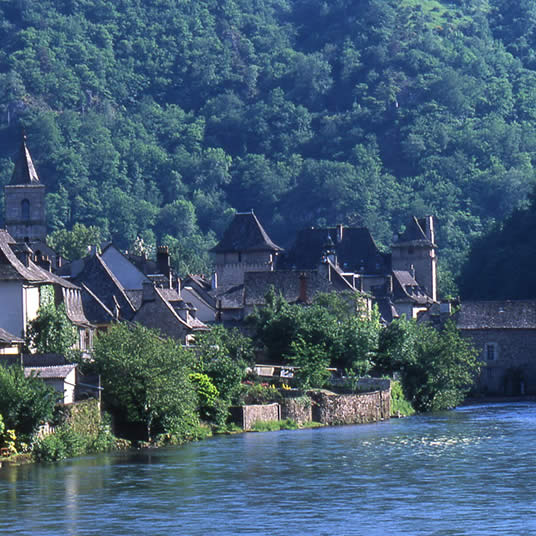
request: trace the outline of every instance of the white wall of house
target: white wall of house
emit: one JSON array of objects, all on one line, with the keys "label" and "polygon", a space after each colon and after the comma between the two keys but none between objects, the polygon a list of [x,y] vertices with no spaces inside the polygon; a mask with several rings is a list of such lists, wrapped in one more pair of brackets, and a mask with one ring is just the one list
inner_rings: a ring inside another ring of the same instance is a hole
[{"label": "white wall of house", "polygon": [[114,247],[110,246],[105,250],[101,256],[105,262],[125,289],[129,290],[142,289],[143,287],[143,281],[148,281],[148,278],[128,260]]},{"label": "white wall of house", "polygon": [[206,302],[200,300],[190,287],[183,287],[181,290],[181,294],[184,301],[193,305],[197,310],[197,318],[203,322],[215,322],[215,309],[211,308]]},{"label": "white wall of house", "polygon": [[0,281],[0,327],[12,334],[23,338],[25,334],[25,312],[23,298],[22,281]]},{"label": "white wall of house", "polygon": [[24,330],[26,333],[26,328],[28,323],[37,317],[40,304],[40,292],[39,287],[35,286],[24,286],[23,289],[24,309],[25,315],[25,325]]}]

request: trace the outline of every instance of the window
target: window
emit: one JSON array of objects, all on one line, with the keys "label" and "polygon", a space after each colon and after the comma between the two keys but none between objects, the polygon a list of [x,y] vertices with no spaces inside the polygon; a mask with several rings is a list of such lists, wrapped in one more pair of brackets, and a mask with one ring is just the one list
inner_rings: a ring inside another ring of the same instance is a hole
[{"label": "window", "polygon": [[485,346],[485,360],[488,361],[495,361],[497,358],[497,347],[496,343],[487,343]]},{"label": "window", "polygon": [[23,220],[29,220],[30,218],[30,203],[28,199],[23,199],[21,203],[21,216]]}]

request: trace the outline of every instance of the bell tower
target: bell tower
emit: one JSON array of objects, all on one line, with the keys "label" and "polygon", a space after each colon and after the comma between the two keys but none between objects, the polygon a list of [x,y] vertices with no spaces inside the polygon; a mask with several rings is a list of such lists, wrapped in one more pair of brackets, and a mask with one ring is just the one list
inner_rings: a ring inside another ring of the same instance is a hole
[{"label": "bell tower", "polygon": [[36,171],[26,143],[26,136],[23,134],[18,154],[16,158],[14,171],[10,183],[4,187],[5,207],[5,228],[17,242],[44,242],[46,235],[45,187],[40,181]]}]

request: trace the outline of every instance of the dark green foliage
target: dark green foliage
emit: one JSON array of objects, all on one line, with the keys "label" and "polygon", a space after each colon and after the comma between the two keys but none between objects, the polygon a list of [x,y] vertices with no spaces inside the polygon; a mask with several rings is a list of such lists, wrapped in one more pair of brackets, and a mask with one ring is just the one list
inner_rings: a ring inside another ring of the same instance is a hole
[{"label": "dark green foliage", "polygon": [[158,433],[173,434],[179,441],[189,438],[198,425],[197,406],[197,397],[190,379],[192,368],[192,354],[180,346],[176,341],[160,338],[158,334],[139,325],[134,327],[118,324],[97,338],[94,350],[94,370],[101,375],[104,401],[111,412],[124,422],[144,424],[149,441]]},{"label": "dark green foliage", "polygon": [[49,230],[71,230],[76,223],[97,227],[103,240],[111,239],[126,250],[140,237],[150,247],[167,236],[180,272],[208,270],[207,258],[198,253],[220,235],[232,210],[256,209],[275,240],[286,246],[298,227],[338,222],[369,227],[383,246],[411,214],[434,213],[438,218],[438,237],[446,294],[455,292],[451,282],[473,239],[524,202],[535,180],[536,65],[535,10],[532,1],[382,0],[292,0],[177,2],[26,0],[6,0],[0,3],[0,116],[0,185],[8,182],[21,124],[25,125],[37,168],[48,189]]},{"label": "dark green foliage", "polygon": [[64,257],[71,260],[79,259],[85,257],[88,253],[88,248],[92,246],[99,246],[101,242],[101,237],[99,228],[92,226],[88,227],[79,223],[75,223],[71,231],[64,229],[59,229],[55,231],[47,236],[47,244],[58,253]]},{"label": "dark green foliage", "polygon": [[369,312],[362,309],[363,305],[356,296],[350,293],[337,294],[333,293],[318,295],[311,306],[290,305],[272,289],[266,297],[266,307],[256,311],[249,319],[255,330],[255,337],[258,343],[265,348],[270,362],[280,362],[291,356],[304,356],[307,351],[313,352],[318,363],[327,357],[328,361],[331,365],[355,374],[365,374],[370,368],[374,360],[380,328],[379,316],[376,310]]},{"label": "dark green foliage", "polygon": [[36,431],[39,425],[52,419],[55,404],[58,398],[58,394],[53,388],[48,386],[40,379],[34,376],[25,377],[23,369],[17,365],[7,367],[0,364],[0,412],[4,420],[5,428],[15,430],[18,436],[23,436],[26,440]]},{"label": "dark green foliage", "polygon": [[478,352],[466,341],[462,338],[453,322],[449,320],[443,329],[439,331],[427,325],[417,323],[413,320],[408,321],[403,318],[395,321],[381,332],[376,372],[382,374],[399,373],[406,397],[417,411],[432,411],[454,407],[461,403],[471,388],[480,366],[477,358]]},{"label": "dark green foliage", "polygon": [[460,290],[463,299],[536,299],[536,279],[533,268],[536,257],[536,245],[533,240],[536,235],[536,199],[532,196],[530,208],[516,211],[502,224],[498,224],[489,232],[474,243],[467,262],[463,267],[460,280]]}]

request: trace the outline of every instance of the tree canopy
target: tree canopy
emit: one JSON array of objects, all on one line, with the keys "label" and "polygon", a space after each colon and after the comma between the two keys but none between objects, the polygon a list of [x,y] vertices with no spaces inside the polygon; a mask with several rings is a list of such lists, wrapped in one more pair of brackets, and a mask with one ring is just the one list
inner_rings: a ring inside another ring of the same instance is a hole
[{"label": "tree canopy", "polygon": [[141,239],[148,246],[165,239],[182,255],[174,257],[182,272],[206,270],[206,259],[196,255],[222,232],[233,211],[254,208],[274,239],[284,247],[300,227],[338,223],[368,226],[384,247],[410,215],[436,214],[443,282],[456,273],[473,240],[522,205],[535,182],[536,133],[536,38],[533,3],[508,0],[342,0],[334,2],[315,0],[245,0],[141,3],[135,0],[107,3],[97,0],[6,0],[0,3],[0,185],[8,183],[21,124],[25,125],[38,172],[47,187],[49,231],[72,230],[77,223],[98,228],[102,239],[112,239],[125,250]]}]

